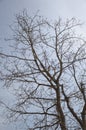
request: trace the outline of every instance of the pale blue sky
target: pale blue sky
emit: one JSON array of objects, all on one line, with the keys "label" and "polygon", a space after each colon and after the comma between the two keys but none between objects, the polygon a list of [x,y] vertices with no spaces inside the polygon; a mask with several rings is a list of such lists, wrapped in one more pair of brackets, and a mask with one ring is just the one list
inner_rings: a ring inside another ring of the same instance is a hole
[{"label": "pale blue sky", "polygon": [[13,16],[16,14],[20,12],[24,9],[27,9],[29,14],[32,15],[34,15],[37,10],[40,10],[39,14],[50,19],[57,20],[58,20],[58,17],[65,18],[70,18],[75,17],[82,21],[83,22],[85,22],[86,20],[86,15],[85,17],[86,9],[86,0],[0,0],[0,39],[3,39],[0,42],[0,47],[3,46],[5,47],[8,44],[3,41],[2,41],[5,37],[9,36],[9,35],[11,32],[9,26],[9,25],[13,23],[15,17]]},{"label": "pale blue sky", "polygon": [[81,20],[82,21],[86,21],[86,15],[85,17],[86,9],[86,0],[1,0],[0,3],[0,38],[4,38],[5,36],[9,35],[10,32],[9,25],[13,23],[15,17],[13,16],[16,14],[20,12],[25,8],[27,9],[29,14],[31,15],[32,14],[34,15],[37,10],[40,10],[39,14],[44,16],[45,17],[49,18],[55,20],[53,19],[58,19],[58,17],[64,18],[68,18],[75,17]]},{"label": "pale blue sky", "polygon": [[[82,32],[85,36],[86,30],[86,0],[0,0],[0,47],[3,47],[7,52],[8,44],[8,43],[4,41],[4,38],[6,38],[10,36],[11,35],[11,31],[10,30],[9,25],[13,24],[13,22],[15,19],[15,14],[19,13],[20,12],[24,10],[22,9],[27,9],[28,13],[30,16],[35,14],[36,11],[39,10],[39,15],[41,15],[49,19],[56,20],[58,20],[58,17],[61,17],[63,19],[70,18],[74,17],[80,20],[85,23],[84,27],[81,30],[81,34]],[[14,126],[10,125],[2,124],[1,120],[3,120],[3,117],[0,117],[0,130],[15,130]],[[3,94],[0,94],[0,98],[3,98]],[[0,91],[3,93],[3,90]],[[7,93],[6,97],[8,95]],[[6,92],[5,93],[6,95]]]}]

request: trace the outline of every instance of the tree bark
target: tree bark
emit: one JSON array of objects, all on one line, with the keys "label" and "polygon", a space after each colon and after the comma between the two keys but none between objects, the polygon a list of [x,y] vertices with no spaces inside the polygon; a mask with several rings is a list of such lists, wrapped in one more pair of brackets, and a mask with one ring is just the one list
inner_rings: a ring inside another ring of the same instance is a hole
[{"label": "tree bark", "polygon": [[59,117],[61,130],[67,130],[66,126],[65,117],[61,106],[60,95],[60,89],[58,85],[57,88],[56,92],[57,100],[57,106],[56,104],[57,109],[56,107],[57,111]]}]

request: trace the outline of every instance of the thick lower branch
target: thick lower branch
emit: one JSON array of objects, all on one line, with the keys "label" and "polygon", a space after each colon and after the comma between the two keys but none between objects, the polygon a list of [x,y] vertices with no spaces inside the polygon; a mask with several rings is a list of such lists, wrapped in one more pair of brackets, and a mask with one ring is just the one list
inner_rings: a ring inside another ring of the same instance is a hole
[{"label": "thick lower branch", "polygon": [[62,92],[65,98],[65,100],[67,104],[67,106],[69,110],[73,116],[77,121],[80,125],[82,129],[83,125],[82,120],[78,117],[74,110],[70,105],[69,99],[66,95],[63,88],[63,84],[62,87]]}]

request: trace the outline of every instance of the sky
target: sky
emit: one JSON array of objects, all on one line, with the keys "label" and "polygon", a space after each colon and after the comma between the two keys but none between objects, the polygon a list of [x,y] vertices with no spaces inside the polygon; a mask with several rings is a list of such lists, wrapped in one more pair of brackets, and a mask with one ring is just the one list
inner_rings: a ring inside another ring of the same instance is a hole
[{"label": "sky", "polygon": [[[63,20],[68,18],[70,19],[74,17],[84,23],[83,27],[78,31],[81,33],[85,36],[86,32],[86,0],[0,0],[0,50],[3,49],[4,49],[6,53],[8,50],[8,45],[9,43],[4,40],[4,39],[9,37],[11,34],[12,33],[10,27],[9,29],[10,24],[11,26],[15,20],[15,15],[21,12],[25,9],[27,10],[28,14],[28,15],[32,16],[33,15],[39,10],[39,15],[41,15],[45,18],[47,18],[51,20],[58,20],[58,19],[60,16]],[[4,117],[2,117],[2,113],[0,113],[0,130],[16,130],[16,128],[11,124],[12,125],[8,124],[2,122],[4,122]],[[2,85],[0,82],[0,97],[1,99],[4,98],[11,98],[6,90],[1,89]],[[3,92],[6,95],[3,97]]]}]

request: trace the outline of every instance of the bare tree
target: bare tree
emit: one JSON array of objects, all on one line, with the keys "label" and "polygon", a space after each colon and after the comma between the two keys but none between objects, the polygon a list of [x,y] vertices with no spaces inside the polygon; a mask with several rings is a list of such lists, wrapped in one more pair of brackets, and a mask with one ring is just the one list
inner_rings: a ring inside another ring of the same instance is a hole
[{"label": "bare tree", "polygon": [[22,118],[26,122],[28,130],[77,130],[81,129],[82,130],[86,130],[86,73],[86,42],[81,38],[75,34],[75,28],[80,25],[75,19],[68,20],[63,23],[60,19],[54,23],[50,22],[46,19],[43,18],[36,15],[31,18],[27,14],[23,13],[23,15],[20,14],[16,16],[16,27],[12,28],[13,32],[14,32],[13,39],[15,41],[15,45],[13,45],[14,50],[13,53],[5,54],[7,53],[0,53],[1,61],[2,64],[0,74],[1,74],[0,78],[4,83],[5,87],[13,88],[16,96],[16,103],[12,107],[8,106],[7,107],[10,111],[9,119],[14,117],[17,121],[18,118]]}]

